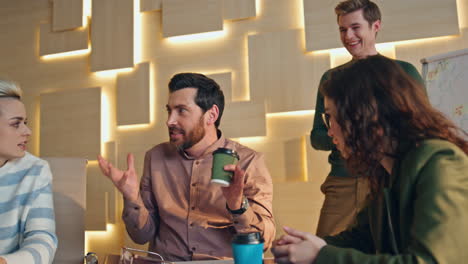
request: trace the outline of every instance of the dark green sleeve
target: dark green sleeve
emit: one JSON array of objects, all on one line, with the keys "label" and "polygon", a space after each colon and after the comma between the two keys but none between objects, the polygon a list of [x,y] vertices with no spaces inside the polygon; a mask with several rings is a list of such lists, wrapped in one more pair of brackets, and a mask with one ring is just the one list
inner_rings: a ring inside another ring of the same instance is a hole
[{"label": "dark green sleeve", "polygon": [[[328,131],[322,119],[322,113],[324,113],[324,100],[323,96],[318,89],[317,94],[315,112],[314,116],[313,127],[311,132],[310,137],[311,144],[314,149],[321,150],[332,150],[334,146],[331,137],[328,136]],[[322,86],[323,81],[327,79],[328,73],[329,72],[325,72],[321,78],[319,88],[321,84]]]},{"label": "dark green sleeve", "polygon": [[411,64],[407,62],[399,61],[400,66],[404,69],[403,70],[415,80],[421,84],[422,84],[422,86],[427,97],[427,92],[425,84],[425,82],[421,76],[416,68]]},{"label": "dark green sleeve", "polygon": [[468,220],[468,162],[465,153],[455,155],[446,152],[435,155],[421,168],[415,181],[414,200],[413,205],[414,209],[410,224],[409,242],[407,247],[402,249],[400,255],[376,254],[367,254],[359,250],[328,245],[324,247],[320,251],[314,264],[334,263],[339,264],[356,264],[360,263],[373,264],[404,264],[431,263],[461,263],[468,259],[468,230],[467,226]]},{"label": "dark green sleeve", "polygon": [[342,248],[352,248],[364,252],[370,253],[375,251],[373,244],[372,236],[370,232],[368,211],[366,206],[356,217],[356,224],[352,227],[336,235],[332,236],[324,237],[324,239],[327,243],[327,244]]}]

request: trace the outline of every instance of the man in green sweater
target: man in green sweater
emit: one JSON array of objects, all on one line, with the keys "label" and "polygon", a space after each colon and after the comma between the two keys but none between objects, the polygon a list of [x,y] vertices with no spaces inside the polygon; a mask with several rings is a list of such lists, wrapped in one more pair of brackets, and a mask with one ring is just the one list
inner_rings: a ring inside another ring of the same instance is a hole
[{"label": "man in green sweater", "polygon": [[[331,151],[329,158],[331,170],[321,188],[325,196],[317,229],[317,235],[321,237],[336,234],[344,230],[353,223],[357,214],[364,206],[369,189],[367,179],[358,175],[353,175],[346,169],[345,164],[331,137],[327,135],[328,130],[322,120],[321,116],[324,111],[324,100],[320,90],[317,95],[316,108],[312,130],[310,136],[312,147],[318,150]],[[346,0],[338,4],[335,9],[341,40],[344,46],[353,57],[352,61],[365,58],[369,56],[378,54],[375,46],[377,34],[381,28],[381,12],[376,4],[368,0]],[[396,60],[406,73],[418,82],[423,83],[422,78],[414,66],[407,62]],[[334,68],[322,74],[320,85],[329,78],[329,74]],[[349,62],[338,67],[346,66]]]}]

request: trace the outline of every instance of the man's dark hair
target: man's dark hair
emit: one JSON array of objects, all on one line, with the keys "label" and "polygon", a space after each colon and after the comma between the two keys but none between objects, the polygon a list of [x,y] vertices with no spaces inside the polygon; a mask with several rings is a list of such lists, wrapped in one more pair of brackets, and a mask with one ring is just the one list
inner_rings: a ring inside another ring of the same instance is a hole
[{"label": "man's dark hair", "polygon": [[378,6],[374,2],[367,0],[346,0],[339,3],[335,8],[335,12],[337,16],[337,20],[340,16],[362,9],[363,11],[363,16],[365,20],[369,23],[369,26],[376,21],[382,19],[380,10]]},{"label": "man's dark hair", "polygon": [[197,88],[197,93],[195,97],[195,103],[202,109],[203,113],[212,108],[213,104],[217,106],[219,110],[219,115],[215,123],[215,127],[218,128],[220,123],[224,108],[224,95],[220,87],[213,79],[209,78],[202,74],[196,73],[180,73],[173,76],[169,83],[169,89],[170,93],[174,92],[181,89],[188,88]]}]

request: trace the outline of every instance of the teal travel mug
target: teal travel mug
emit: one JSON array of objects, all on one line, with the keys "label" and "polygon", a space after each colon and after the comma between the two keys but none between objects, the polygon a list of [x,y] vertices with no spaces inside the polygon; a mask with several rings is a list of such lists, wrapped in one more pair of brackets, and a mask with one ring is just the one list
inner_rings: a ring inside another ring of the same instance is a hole
[{"label": "teal travel mug", "polygon": [[263,264],[263,256],[264,240],[259,232],[253,232],[251,233],[240,233],[235,236],[232,241],[232,247],[234,259],[235,264]]}]

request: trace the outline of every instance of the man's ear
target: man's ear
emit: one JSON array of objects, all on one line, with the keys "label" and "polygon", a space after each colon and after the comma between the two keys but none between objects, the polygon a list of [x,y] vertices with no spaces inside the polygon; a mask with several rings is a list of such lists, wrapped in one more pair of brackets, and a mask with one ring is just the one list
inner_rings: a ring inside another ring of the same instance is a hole
[{"label": "man's ear", "polygon": [[381,20],[376,20],[372,25],[372,26],[376,33],[378,33],[381,29]]},{"label": "man's ear", "polygon": [[213,105],[207,112],[208,116],[207,117],[207,124],[209,125],[213,125],[217,120],[219,116],[219,109],[217,105]]}]

